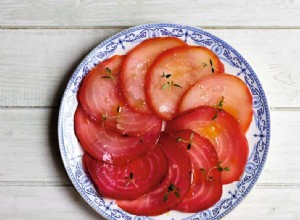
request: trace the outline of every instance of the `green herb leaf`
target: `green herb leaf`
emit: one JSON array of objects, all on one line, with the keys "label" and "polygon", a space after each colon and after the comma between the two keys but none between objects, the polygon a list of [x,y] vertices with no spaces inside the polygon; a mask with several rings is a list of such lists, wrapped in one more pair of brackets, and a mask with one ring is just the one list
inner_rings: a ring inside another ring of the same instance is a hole
[{"label": "green herb leaf", "polygon": [[105,69],[107,73],[107,74],[111,75],[111,71],[107,66],[106,69]]},{"label": "green herb leaf", "polygon": [[222,98],[219,103],[218,106],[219,107],[223,107],[224,97],[223,95]]},{"label": "green herb leaf", "polygon": [[166,89],[168,87],[168,83],[167,83],[162,86],[162,90]]},{"label": "green herb leaf", "polygon": [[175,188],[175,186],[171,183],[168,188],[168,192],[173,191]]},{"label": "green herb leaf", "polygon": [[218,113],[217,110],[215,114],[212,119],[213,120],[215,120],[217,117]]},{"label": "green herb leaf", "polygon": [[229,167],[224,167],[225,172],[226,171],[230,171]]},{"label": "green herb leaf", "polygon": [[200,168],[200,171],[204,173],[205,174],[206,174],[206,170],[204,168]]},{"label": "green herb leaf", "polygon": [[107,120],[107,116],[102,114],[102,122],[106,121]]},{"label": "green herb leaf", "polygon": [[168,199],[168,195],[166,193],[163,198],[163,200],[165,203]]},{"label": "green herb leaf", "polygon": [[176,87],[182,88],[180,85],[174,83],[172,84]]},{"label": "green herb leaf", "polygon": [[178,191],[175,191],[175,196],[179,198],[180,198],[180,195]]},{"label": "green herb leaf", "polygon": [[101,78],[107,79],[111,79],[111,77],[109,76],[102,76]]}]

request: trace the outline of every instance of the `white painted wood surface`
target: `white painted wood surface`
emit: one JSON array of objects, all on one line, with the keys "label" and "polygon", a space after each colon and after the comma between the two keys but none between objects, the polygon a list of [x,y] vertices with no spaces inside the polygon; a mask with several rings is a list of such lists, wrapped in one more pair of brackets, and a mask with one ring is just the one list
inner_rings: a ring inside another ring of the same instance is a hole
[{"label": "white painted wood surface", "polygon": [[289,220],[300,219],[300,134],[300,4],[298,0],[232,1],[156,1],[128,0],[106,1],[33,1],[1,0],[0,6],[0,180],[0,219],[102,219],[81,198],[72,186],[63,167],[60,157],[56,132],[58,108],[64,88],[71,74],[78,64],[89,51],[103,40],[126,27],[145,23],[164,22],[175,22],[203,27],[228,42],[244,56],[253,67],[262,83],[268,98],[271,109],[271,145],[266,165],[257,184],[245,200],[224,219],[285,219]]}]

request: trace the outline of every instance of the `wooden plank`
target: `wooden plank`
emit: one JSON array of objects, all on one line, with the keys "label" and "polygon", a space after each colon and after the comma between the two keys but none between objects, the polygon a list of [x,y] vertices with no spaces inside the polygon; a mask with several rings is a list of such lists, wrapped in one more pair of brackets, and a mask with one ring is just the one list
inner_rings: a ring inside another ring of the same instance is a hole
[{"label": "wooden plank", "polygon": [[[6,201],[1,203],[0,204],[0,213],[1,219],[19,220],[40,219],[46,220],[47,219],[70,219],[74,220],[85,219],[103,219],[87,205],[73,187],[28,187],[24,186],[15,188],[15,187],[4,186],[6,187],[0,187],[0,199]],[[223,219],[239,220],[242,219],[246,220],[251,219],[264,220],[266,219],[279,220],[283,219],[288,220],[300,219],[299,201],[300,189],[268,189],[256,187],[250,193],[241,204],[240,204],[227,216]]]},{"label": "wooden plank", "polygon": [[[0,164],[0,181],[2,181],[2,185],[9,184],[14,181],[21,182],[20,184],[39,184],[34,182],[38,181],[45,184],[50,183],[64,184],[69,182],[60,157],[56,131],[57,126],[57,109],[43,109],[22,108],[18,109],[0,109],[0,141],[1,145]],[[300,147],[298,147],[300,142],[300,136],[295,134],[300,134],[300,111],[271,111],[272,121],[272,133],[270,150],[266,165],[259,180],[259,184],[264,185],[272,184],[276,186],[287,185],[293,186],[300,183],[300,171],[299,173],[300,162],[298,157],[300,154]],[[34,183],[25,183],[28,181]]]},{"label": "wooden plank", "polygon": [[69,180],[63,166],[59,151],[57,132],[57,109],[24,109],[0,109],[0,146],[1,151],[0,162],[0,181],[36,181],[47,182],[47,181],[63,183],[69,183]]},{"label": "wooden plank", "polygon": [[27,220],[35,219],[48,220],[58,219],[65,220],[98,219],[103,220],[99,216],[81,197],[73,187],[37,187],[28,186],[20,187],[6,186],[4,187],[0,187],[0,198],[3,202],[0,203],[0,219],[20,220],[18,219]]},{"label": "wooden plank", "polygon": [[38,2],[33,2],[29,0],[18,1],[16,0],[3,0],[0,4],[0,26],[5,27],[94,27],[132,26],[145,23],[165,22],[184,23],[191,25],[197,25],[205,27],[276,27],[300,27],[300,1],[279,0],[273,1],[261,1],[257,0],[253,1],[242,0],[242,1],[237,0],[224,2],[220,0],[204,1],[195,1],[171,0],[161,1],[157,0],[151,1],[130,0],[104,1],[62,1],[58,0],[52,1],[43,0]]},{"label": "wooden plank", "polygon": [[[0,106],[59,106],[63,91],[70,76],[78,64],[89,51],[99,43],[109,36],[121,29],[94,29],[92,30],[0,30],[0,77]],[[236,30],[220,29],[216,30],[212,29],[210,31],[228,42],[239,51],[250,63],[256,72],[263,85],[271,107],[300,107],[300,64],[298,60],[300,56],[300,44],[298,43],[300,36],[300,30]]]}]

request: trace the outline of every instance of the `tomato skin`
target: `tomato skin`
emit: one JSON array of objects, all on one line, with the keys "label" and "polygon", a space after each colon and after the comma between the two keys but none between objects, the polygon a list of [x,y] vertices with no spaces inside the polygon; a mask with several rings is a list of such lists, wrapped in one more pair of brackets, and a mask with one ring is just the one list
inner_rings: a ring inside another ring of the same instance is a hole
[{"label": "tomato skin", "polygon": [[148,39],[144,41],[135,47],[127,54],[122,66],[121,77],[121,85],[126,101],[130,107],[137,111],[141,113],[152,114],[146,102],[144,90],[145,78],[146,73],[149,67],[153,62],[158,55],[164,51],[168,49],[180,46],[187,45],[184,41],[174,37],[160,37]]},{"label": "tomato skin", "polygon": [[251,123],[253,114],[252,96],[250,91],[246,84],[242,80],[235,76],[227,74],[216,74],[207,76],[201,79],[185,93],[180,103],[179,108],[179,112],[183,112],[187,110],[195,108],[199,106],[205,105],[209,105],[213,107],[218,106],[219,103],[222,102],[222,109],[226,111],[232,115],[239,122],[240,126],[244,133],[247,131]]},{"label": "tomato skin", "polygon": [[[127,212],[137,215],[141,215],[154,216],[162,214],[170,210],[177,205],[181,198],[185,195],[188,190],[190,185],[190,181],[191,163],[190,159],[186,152],[182,148],[176,147],[176,140],[166,133],[164,133],[160,139],[158,145],[160,145],[165,153],[169,161],[169,167],[167,176],[164,180],[157,188],[150,192],[135,200],[123,200],[117,201],[118,206]],[[175,195],[175,191],[169,192],[168,190],[171,184],[177,189],[178,187],[179,197]]]},{"label": "tomato skin", "polygon": [[113,130],[103,127],[88,117],[82,108],[79,105],[75,113],[74,122],[75,131],[77,138],[84,149],[86,151],[93,157],[99,160],[104,161],[108,163],[118,164],[127,162],[136,158],[146,153],[154,148],[161,130],[161,124],[158,125],[151,130],[147,132],[143,135],[136,137],[124,136]]},{"label": "tomato skin", "polygon": [[101,161],[93,160],[93,162],[88,164],[91,176],[93,181],[97,187],[99,193],[103,196],[113,199],[127,199],[129,200],[136,199],[158,186],[160,182],[164,179],[167,173],[168,167],[168,161],[163,151],[157,146],[153,151],[151,151],[146,155],[138,158],[130,162],[124,164],[118,165],[114,165],[106,163]]},{"label": "tomato skin", "polygon": [[146,100],[153,113],[165,120],[170,120],[174,117],[178,110],[178,106],[182,97],[187,90],[199,80],[203,77],[207,75],[223,73],[224,71],[224,66],[216,55],[210,50],[204,47],[198,46],[183,46],[167,50],[160,54],[154,62],[153,62],[146,75],[145,82],[146,80],[145,88]]},{"label": "tomato skin", "polygon": [[227,167],[231,170],[222,173],[222,184],[228,184],[235,181],[239,181],[244,171],[247,162],[249,150],[248,147],[248,142],[244,134],[241,130],[238,123],[231,115],[224,111],[208,106],[202,106],[197,108],[184,112],[178,116],[166,125],[166,131],[174,131],[184,129],[190,129],[205,137],[211,141],[217,152],[220,161],[223,167]]},{"label": "tomato skin", "polygon": [[189,190],[176,207],[175,209],[180,211],[187,212],[198,212],[206,209],[214,205],[221,197],[222,193],[222,189],[221,172],[217,170],[218,165],[219,161],[216,150],[209,140],[190,130],[184,130],[180,131],[171,133],[175,139],[181,141],[178,141],[177,145],[185,150],[189,155],[191,159],[192,168],[191,181],[191,185]]},{"label": "tomato skin", "polygon": [[120,85],[120,77],[121,67],[125,56],[120,56],[116,55],[104,61],[91,70],[83,81],[78,92],[78,101],[89,117],[106,128],[108,127],[117,131],[122,134],[137,136],[142,135],[154,128],[161,123],[161,120],[152,115],[147,115],[139,113],[129,108],[124,98]]}]

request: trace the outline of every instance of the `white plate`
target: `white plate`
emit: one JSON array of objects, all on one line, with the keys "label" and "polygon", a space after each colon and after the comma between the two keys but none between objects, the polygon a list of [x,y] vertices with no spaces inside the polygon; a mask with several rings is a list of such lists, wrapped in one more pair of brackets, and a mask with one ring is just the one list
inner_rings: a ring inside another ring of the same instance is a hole
[{"label": "white plate", "polygon": [[[240,203],[254,185],[264,165],[269,147],[270,131],[270,120],[269,111],[266,98],[262,87],[256,75],[248,63],[238,52],[225,42],[219,38],[203,30],[193,27],[174,24],[148,24],[127,29],[104,41],[88,54],[86,58],[80,63],[69,81],[62,100],[59,115],[58,132],[61,155],[67,172],[74,186],[88,204],[104,217],[108,219],[124,219],[128,220],[157,219],[196,219],[219,219],[227,214]],[[74,113],[78,104],[76,96],[80,84],[85,75],[95,66],[100,62],[116,54],[122,55],[127,53],[131,49],[145,39],[166,36],[173,36],[181,39],[192,45],[199,45],[207,47],[216,53],[225,65],[226,72],[239,77],[249,86],[253,97],[254,116],[249,130],[246,135],[249,143],[249,156],[245,171],[240,181],[227,185],[223,186],[223,195],[219,202],[207,210],[197,213],[182,213],[175,211],[171,211],[165,214],[155,217],[136,216],[129,214],[117,207],[115,201],[104,198],[98,195],[96,190],[82,167],[82,159],[83,151],[74,133]]]}]

